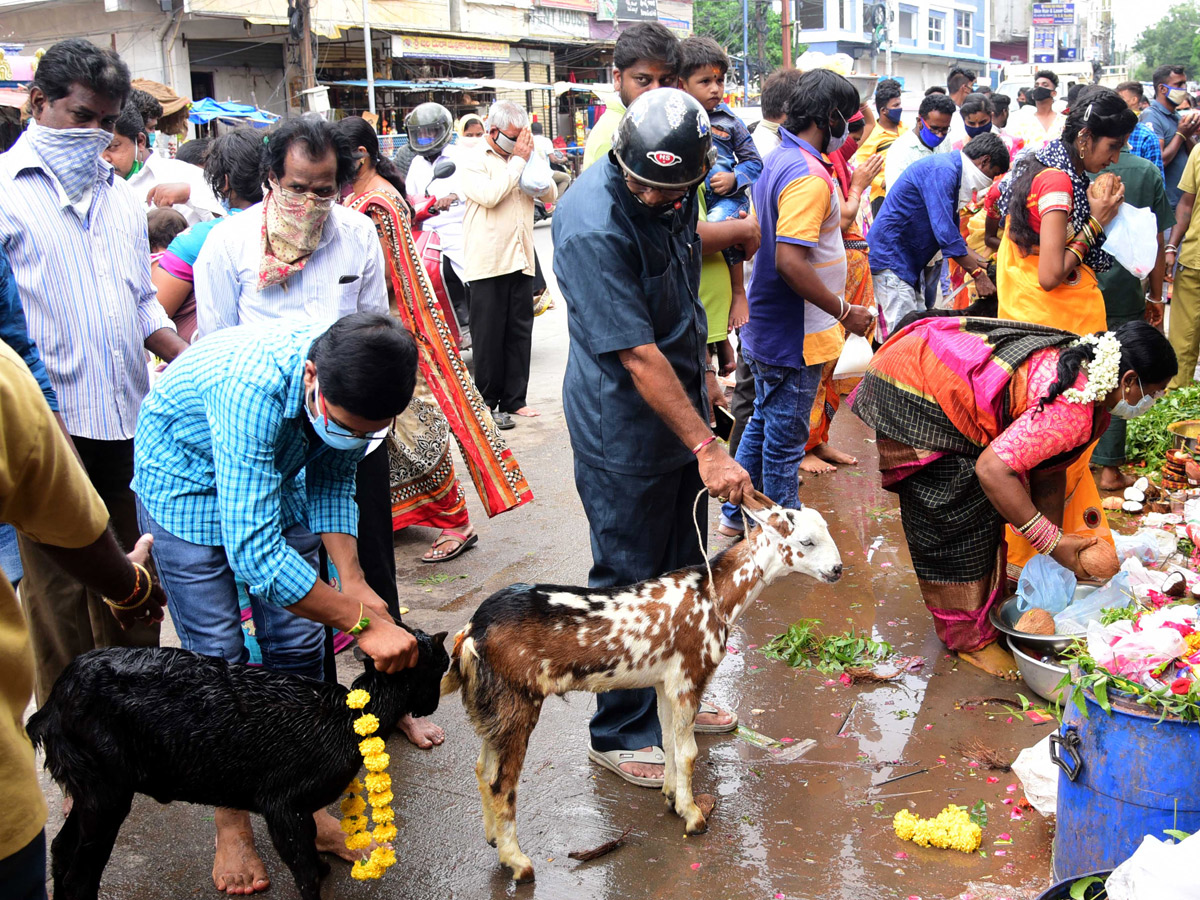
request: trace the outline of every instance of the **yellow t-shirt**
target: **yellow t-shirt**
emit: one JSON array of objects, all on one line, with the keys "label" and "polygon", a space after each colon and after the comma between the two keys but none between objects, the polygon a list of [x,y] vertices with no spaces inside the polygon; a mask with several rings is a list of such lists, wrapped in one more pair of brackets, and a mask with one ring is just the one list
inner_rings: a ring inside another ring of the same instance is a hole
[{"label": "yellow t-shirt", "polygon": [[[699,286],[699,297],[705,310],[707,321],[707,343],[711,344],[725,340],[729,332],[728,325],[730,309],[732,301],[732,286],[730,269],[722,253],[718,252],[703,256]],[[707,221],[705,193],[701,189],[698,193],[699,211],[699,220],[703,222]]]},{"label": "yellow t-shirt", "polygon": [[[1178,263],[1188,268],[1200,270],[1200,209],[1193,212],[1189,226],[1181,243],[1177,257]],[[1179,183],[1179,189],[1183,192],[1195,195],[1200,192],[1200,145],[1191,151]]]},{"label": "yellow t-shirt", "polygon": [[611,148],[613,136],[626,110],[615,96],[613,101],[592,128],[586,140],[582,166],[585,170],[598,159],[606,155]]},{"label": "yellow t-shirt", "polygon": [[[25,536],[40,543],[71,548],[87,546],[99,538],[107,527],[108,513],[52,415],[39,386],[20,356],[0,341],[0,522],[12,524]],[[27,624],[8,579],[0,577],[0,800],[0,860],[26,847],[44,827],[48,810],[37,779],[33,749],[21,721],[34,688],[34,660]]]},{"label": "yellow t-shirt", "polygon": [[[878,154],[886,158],[887,152],[893,142],[909,129],[902,123],[898,123],[896,132],[890,134],[877,124],[867,139],[857,150],[854,157],[856,167],[862,165],[873,155]],[[886,196],[886,187],[883,168],[872,182],[869,197],[871,201]]]}]

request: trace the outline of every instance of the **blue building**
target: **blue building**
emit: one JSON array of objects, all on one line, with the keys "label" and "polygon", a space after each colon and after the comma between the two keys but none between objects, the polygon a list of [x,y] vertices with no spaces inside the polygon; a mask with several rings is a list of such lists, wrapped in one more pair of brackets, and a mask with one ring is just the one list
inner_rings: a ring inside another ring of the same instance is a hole
[{"label": "blue building", "polygon": [[[990,56],[991,0],[920,0],[913,2],[885,0],[889,12],[887,29],[892,51],[892,73],[908,91],[923,91],[926,87],[945,84],[947,71],[955,65],[974,70],[982,83],[988,81],[988,60]],[[872,12],[877,3],[868,0],[796,0],[797,41],[809,44],[810,49],[828,54],[845,53],[856,59],[855,72],[887,75],[885,46],[879,46],[877,58],[872,62]]]}]

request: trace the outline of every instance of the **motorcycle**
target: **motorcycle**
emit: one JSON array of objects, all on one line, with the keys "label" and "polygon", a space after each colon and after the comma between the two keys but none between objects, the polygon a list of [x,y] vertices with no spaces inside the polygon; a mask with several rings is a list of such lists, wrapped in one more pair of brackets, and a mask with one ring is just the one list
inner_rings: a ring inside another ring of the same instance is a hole
[{"label": "motorcycle", "polygon": [[[413,223],[413,236],[417,250],[434,291],[437,302],[452,333],[456,346],[462,349],[463,339],[459,322],[442,277],[442,265],[443,255],[437,233],[422,227],[422,224],[438,214],[434,207],[438,201],[436,197],[428,196],[421,198],[409,198],[414,208]],[[434,180],[451,177],[455,171],[455,162],[444,158],[438,160],[433,169]]]}]

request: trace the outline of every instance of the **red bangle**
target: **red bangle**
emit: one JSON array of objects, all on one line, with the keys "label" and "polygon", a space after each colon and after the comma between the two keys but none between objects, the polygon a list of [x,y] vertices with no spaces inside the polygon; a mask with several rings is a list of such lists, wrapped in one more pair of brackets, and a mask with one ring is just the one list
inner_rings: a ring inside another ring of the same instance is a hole
[{"label": "red bangle", "polygon": [[715,435],[709,435],[709,436],[697,444],[691,451],[696,456],[702,450],[709,444],[716,440]]}]

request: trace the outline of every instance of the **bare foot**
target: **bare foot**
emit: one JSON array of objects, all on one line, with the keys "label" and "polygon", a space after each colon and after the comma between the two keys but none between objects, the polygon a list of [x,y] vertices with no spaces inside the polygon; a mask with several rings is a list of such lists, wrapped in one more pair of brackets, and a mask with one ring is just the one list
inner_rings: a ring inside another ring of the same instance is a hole
[{"label": "bare foot", "polygon": [[800,470],[816,476],[831,473],[837,471],[836,467],[811,454],[806,454],[800,464]]},{"label": "bare foot", "polygon": [[416,746],[423,749],[430,749],[434,746],[442,744],[445,738],[444,730],[427,718],[414,718],[411,714],[407,714],[398,722],[398,727],[408,740]]},{"label": "bare foot", "polygon": [[1103,466],[1097,479],[1097,486],[1102,491],[1110,492],[1123,491],[1127,488],[1132,486],[1136,480],[1135,476],[1125,474],[1116,466]]},{"label": "bare foot", "polygon": [[[656,779],[663,779],[665,775],[665,766],[658,764],[629,762],[618,764],[621,770],[636,777]],[[655,747],[646,747],[637,752],[649,753],[654,751]]]},{"label": "bare foot", "polygon": [[730,725],[734,720],[733,713],[716,706],[716,713],[710,713],[704,712],[696,714],[695,725],[724,727]]},{"label": "bare foot", "polygon": [[1018,681],[1019,675],[1014,657],[997,643],[993,643],[975,651],[957,651],[958,658],[980,669],[989,674],[1007,681]]},{"label": "bare foot", "polygon": [[748,321],[749,316],[748,303],[748,299],[744,290],[740,291],[735,290],[733,294],[728,321],[728,327],[731,329],[739,328],[745,325]]},{"label": "bare foot", "polygon": [[217,827],[216,850],[212,875],[215,888],[230,895],[247,895],[265,890],[271,885],[264,865],[256,850],[248,812],[217,808],[214,815]]},{"label": "bare foot", "polygon": [[822,442],[813,449],[812,454],[827,462],[836,466],[853,466],[858,464],[858,459],[835,448],[826,442]]},{"label": "bare foot", "polygon": [[345,841],[346,835],[341,829],[339,821],[326,810],[322,809],[314,814],[317,832],[315,844],[317,852],[334,854],[346,861],[352,863],[358,860],[367,858],[378,845],[374,840],[367,848],[360,850],[352,850],[346,847]]},{"label": "bare foot", "polygon": [[525,406],[516,410],[513,414],[525,417],[537,417],[541,415],[541,412],[529,406]]},{"label": "bare foot", "polygon": [[717,530],[722,536],[731,538],[735,537],[744,536],[744,531],[732,528],[723,524],[719,524]]}]

